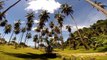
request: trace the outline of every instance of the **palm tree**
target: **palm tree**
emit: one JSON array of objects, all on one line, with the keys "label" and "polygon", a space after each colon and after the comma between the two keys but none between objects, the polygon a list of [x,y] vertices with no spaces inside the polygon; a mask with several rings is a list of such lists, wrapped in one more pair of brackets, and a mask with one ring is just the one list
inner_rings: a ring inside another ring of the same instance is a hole
[{"label": "palm tree", "polygon": [[11,35],[9,40],[9,44],[14,33],[17,34],[21,33],[20,32],[20,27],[21,23],[19,19],[18,22],[17,20],[14,24],[14,30]]},{"label": "palm tree", "polygon": [[36,44],[38,39],[38,35],[34,35],[33,40],[35,43],[35,47],[36,49]]},{"label": "palm tree", "polygon": [[54,29],[54,31],[58,34],[62,33],[61,32],[58,26],[55,26]]},{"label": "palm tree", "polygon": [[22,42],[23,36],[26,31],[26,27],[23,27],[21,30],[22,33],[20,43]]},{"label": "palm tree", "polygon": [[30,39],[32,37],[31,33],[28,32],[26,35],[26,38],[24,42],[26,43],[27,39]]},{"label": "palm tree", "polygon": [[4,1],[0,1],[0,10],[4,8],[3,7]]},{"label": "palm tree", "polygon": [[67,25],[69,26],[66,26],[66,28],[70,34],[71,32],[71,26]]},{"label": "palm tree", "polygon": [[[43,30],[43,26],[44,27],[46,22],[47,22],[50,17],[49,16],[50,12],[49,14],[45,9],[44,11],[42,11],[38,17],[39,17],[40,22],[38,24],[36,31],[39,32],[39,40],[41,40],[42,43],[43,38],[42,40],[42,36],[45,36],[47,34],[48,30],[46,27],[46,29],[44,28]],[[39,42],[40,41],[38,41],[38,42]]]},{"label": "palm tree", "polygon": [[47,22],[50,17],[49,16],[50,13],[49,13],[45,10],[41,12],[39,16],[40,21],[39,24],[40,29],[44,29],[43,28],[45,24],[45,22]]},{"label": "palm tree", "polygon": [[[22,0],[19,0],[17,1],[13,4],[7,8],[7,9],[0,13],[0,19],[1,21],[7,11],[9,10],[21,1]],[[2,6],[3,2],[1,0],[0,2],[0,8],[2,8]]]},{"label": "palm tree", "polygon": [[26,18],[27,16],[27,24],[26,22],[27,27],[26,25],[27,31],[24,42],[26,43],[26,39],[29,38],[27,36],[29,32],[29,30],[30,32],[34,23],[33,18],[34,20],[35,15],[34,17],[34,12],[29,12],[31,13],[27,13]]},{"label": "palm tree", "polygon": [[95,1],[93,2],[102,8],[105,9],[105,7],[107,7],[106,5],[104,5],[100,2]]},{"label": "palm tree", "polygon": [[49,14],[45,9],[44,12],[43,10],[39,16],[40,20],[40,21],[45,22],[49,20],[47,19],[51,17],[49,17],[50,12]]},{"label": "palm tree", "polygon": [[[71,48],[71,39],[72,41],[71,35],[67,40],[69,44],[70,50]],[[69,26],[66,26],[67,31],[68,29],[69,34],[71,34],[71,26],[67,25]]]},{"label": "palm tree", "polygon": [[60,25],[60,27],[64,26],[62,24],[65,16],[60,13],[56,13],[58,14],[55,14],[55,17],[58,22]]},{"label": "palm tree", "polygon": [[[6,24],[4,29],[4,33],[7,34],[11,32],[12,28],[11,24]],[[4,36],[3,37],[4,39]]]},{"label": "palm tree", "polygon": [[49,25],[51,29],[54,27],[54,23],[51,21]]},{"label": "palm tree", "polygon": [[0,26],[3,27],[9,22],[6,20],[4,20],[0,22]]},{"label": "palm tree", "polygon": [[72,6],[69,6],[69,5],[65,3],[66,4],[62,4],[61,7],[62,11],[60,11],[66,15],[66,16],[70,15],[74,22],[79,36],[80,36],[81,39],[80,39],[82,43],[86,49],[89,49],[89,46],[86,44],[85,44],[81,35],[81,34],[78,29],[77,24],[75,21],[74,17],[72,15],[74,11],[73,12]]},{"label": "palm tree", "polygon": [[26,18],[27,16],[27,24],[26,22],[27,27],[27,31],[31,31],[31,29],[33,25],[34,21],[33,20],[35,16],[34,17],[34,12],[29,12],[31,13],[27,13]]},{"label": "palm tree", "polygon": [[104,9],[104,5],[100,3],[96,4],[98,2],[93,2],[90,0],[86,0],[86,2],[87,2],[97,9],[102,12],[106,15],[107,15],[107,11]]},{"label": "palm tree", "polygon": [[[56,13],[58,14],[55,14],[55,18],[57,19],[60,29],[60,33],[61,33],[60,39],[62,44],[62,51],[64,49],[63,44],[63,38],[62,33],[63,21],[65,16],[60,13]],[[58,27],[54,27],[57,29],[58,31]]]}]

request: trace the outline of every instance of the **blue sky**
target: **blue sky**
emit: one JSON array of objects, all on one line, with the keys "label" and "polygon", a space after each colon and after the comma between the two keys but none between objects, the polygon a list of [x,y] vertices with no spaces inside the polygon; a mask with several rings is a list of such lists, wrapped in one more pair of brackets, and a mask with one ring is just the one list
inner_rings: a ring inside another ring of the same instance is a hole
[{"label": "blue sky", "polygon": [[[13,24],[15,20],[21,19],[19,20],[24,21],[26,21],[26,17],[25,16],[27,12],[32,10],[35,9],[36,9],[36,11],[35,16],[36,14],[35,20],[38,20],[38,17],[37,17],[40,12],[39,13],[40,8],[39,8],[35,7],[38,6],[38,2],[37,4],[33,4],[34,3],[31,1],[38,1],[41,7],[42,6],[43,4],[44,7],[41,8],[42,9],[43,8],[50,11],[51,15],[50,13],[51,19],[49,20],[53,19],[54,14],[52,13],[56,13],[58,10],[60,4],[67,3],[73,6],[74,12],[73,16],[75,17],[77,23],[79,28],[85,27],[89,27],[90,25],[94,23],[99,19],[105,19],[107,18],[103,13],[98,11],[94,8],[88,3],[84,0],[78,1],[78,0],[47,0],[44,1],[44,0],[42,1],[42,0],[33,0],[28,2],[27,2],[23,0],[21,2],[16,5],[16,6],[9,10],[6,14],[6,18],[8,19],[9,23]],[[65,38],[64,38],[65,40],[68,36],[68,33],[66,32],[65,27],[67,25],[71,25],[74,32],[76,30],[73,22],[70,17],[66,17],[64,21],[64,25],[63,30],[64,31],[63,34]],[[4,10],[9,6],[15,2],[17,0],[9,0],[5,2],[4,6]],[[47,5],[44,4],[44,6],[43,3],[43,1],[45,2],[46,1],[47,1],[46,3],[48,3],[48,2],[49,1],[54,5],[52,5],[48,6],[50,5],[45,4]],[[103,4],[107,4],[107,0],[96,0],[102,2]],[[5,36],[7,39],[8,40],[10,36],[10,34],[9,34]],[[33,41],[32,43],[32,38],[29,43],[27,44],[32,45]],[[0,29],[0,32],[3,33],[3,28],[0,27],[1,31]],[[53,6],[54,7],[52,10],[52,7],[50,6]],[[32,7],[33,8],[28,8],[28,7]],[[21,24],[24,25],[24,24],[25,23]],[[33,3],[31,4],[28,3]],[[19,35],[18,38],[20,35],[19,33]],[[47,7],[49,6],[49,8]],[[56,6],[55,8],[54,6]],[[36,34],[35,32],[34,34]],[[45,8],[46,7],[48,8]]]}]

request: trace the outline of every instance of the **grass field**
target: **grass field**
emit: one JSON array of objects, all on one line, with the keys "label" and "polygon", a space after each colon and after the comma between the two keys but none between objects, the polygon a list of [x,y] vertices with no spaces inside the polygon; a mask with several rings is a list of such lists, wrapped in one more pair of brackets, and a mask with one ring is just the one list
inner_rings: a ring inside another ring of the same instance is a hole
[{"label": "grass field", "polygon": [[72,50],[66,49],[63,51],[59,49],[55,49],[54,53],[58,54],[59,57],[55,57],[53,56],[47,55],[42,51],[31,48],[22,48],[14,49],[14,46],[0,45],[0,60],[62,60],[64,58],[68,58],[65,60],[67,60],[71,58],[71,60],[75,60],[73,59],[79,60],[83,60],[81,59],[86,60],[93,60],[91,59],[100,60],[107,60],[107,53],[103,52],[98,52],[91,50],[85,51],[87,50],[82,49],[76,50]]}]

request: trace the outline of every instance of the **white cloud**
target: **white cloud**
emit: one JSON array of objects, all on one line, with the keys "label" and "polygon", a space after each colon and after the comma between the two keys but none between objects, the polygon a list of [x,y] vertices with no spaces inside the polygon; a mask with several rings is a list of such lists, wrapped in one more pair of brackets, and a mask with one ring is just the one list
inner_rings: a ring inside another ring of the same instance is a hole
[{"label": "white cloud", "polygon": [[39,21],[38,20],[34,20],[34,23],[39,23]]},{"label": "white cloud", "polygon": [[34,30],[37,29],[37,27],[33,27],[32,30],[32,31],[36,31]]},{"label": "white cloud", "polygon": [[55,1],[56,0],[32,0],[28,2],[28,7],[24,10],[30,11],[31,10],[36,12],[36,13],[40,10],[46,10],[51,13],[55,13],[53,12],[59,8],[61,4],[60,3]]},{"label": "white cloud", "polygon": [[[77,30],[76,26],[74,25],[69,24],[70,27],[71,25],[72,32],[76,31]],[[62,31],[67,31],[66,26],[68,25],[66,24],[65,24],[62,29]],[[77,26],[78,28],[78,29],[82,29],[84,27],[89,27],[87,26],[79,26],[81,25]]]}]

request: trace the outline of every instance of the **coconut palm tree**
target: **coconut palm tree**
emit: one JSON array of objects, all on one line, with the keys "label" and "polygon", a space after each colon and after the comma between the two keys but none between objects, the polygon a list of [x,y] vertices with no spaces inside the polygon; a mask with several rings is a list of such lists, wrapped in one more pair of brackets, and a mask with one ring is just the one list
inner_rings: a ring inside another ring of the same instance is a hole
[{"label": "coconut palm tree", "polygon": [[100,2],[95,1],[93,2],[102,8],[105,9],[106,6],[107,8],[107,6],[103,4]]},{"label": "coconut palm tree", "polygon": [[[62,33],[63,21],[65,16],[60,13],[57,13],[56,15],[55,13],[55,17],[58,22],[60,29],[61,37],[60,35],[60,40],[62,44],[62,51],[64,49],[63,44],[64,43]],[[58,27],[54,27],[57,29],[58,31]]]},{"label": "coconut palm tree", "polygon": [[71,32],[71,26],[67,25],[69,26],[66,26],[66,28],[70,34]]},{"label": "coconut palm tree", "polygon": [[70,16],[74,22],[79,36],[80,36],[81,39],[80,39],[82,43],[86,49],[89,49],[89,46],[86,44],[85,44],[81,35],[81,34],[78,29],[77,24],[75,21],[74,17],[72,15],[74,11],[73,12],[72,6],[71,6],[66,3],[64,4],[62,4],[61,7],[62,11],[60,11],[66,15],[66,16],[70,15]]},{"label": "coconut palm tree", "polygon": [[23,36],[26,31],[26,27],[23,27],[21,30],[22,33],[20,43],[22,42]]},{"label": "coconut palm tree", "polygon": [[27,24],[26,22],[27,27],[27,31],[31,31],[31,29],[33,25],[34,21],[33,20],[35,16],[34,17],[34,12],[29,12],[31,13],[27,13],[26,18],[27,16]]},{"label": "coconut palm tree", "polygon": [[21,23],[19,19],[18,21],[15,21],[14,26],[14,30],[11,35],[9,40],[9,44],[14,33],[17,34],[21,33],[20,32],[20,27]]},{"label": "coconut palm tree", "polygon": [[[1,21],[7,11],[9,10],[21,1],[22,0],[17,0],[17,1],[6,9],[2,12],[0,14],[0,19]],[[1,8],[0,6],[1,9],[2,7],[3,2],[1,1],[0,0],[0,4]]]},{"label": "coconut palm tree", "polygon": [[39,16],[40,21],[39,24],[40,29],[44,29],[43,28],[45,24],[45,22],[47,22],[50,17],[49,16],[50,13],[49,13],[45,10],[41,12]]},{"label": "coconut palm tree", "polygon": [[54,29],[54,31],[58,34],[62,33],[61,32],[58,26],[55,26]]},{"label": "coconut palm tree", "polygon": [[[90,0],[84,0],[87,2],[97,9],[102,12],[107,16],[107,11],[103,8],[106,6],[102,4],[97,2],[93,2]],[[96,4],[97,3],[99,4]]]},{"label": "coconut palm tree", "polygon": [[32,37],[31,33],[28,32],[26,35],[26,40],[24,42],[25,44],[27,41],[27,39],[33,38]]},{"label": "coconut palm tree", "polygon": [[[4,33],[7,34],[11,32],[12,28],[11,24],[6,24],[4,29]],[[5,34],[3,37],[4,39]]]},{"label": "coconut palm tree", "polygon": [[39,17],[40,22],[38,24],[36,31],[39,32],[39,36],[38,34],[39,38],[39,41],[37,42],[41,41],[42,42],[43,38],[42,40],[42,36],[45,36],[48,32],[48,28],[42,28],[44,27],[46,22],[47,22],[50,17],[49,16],[50,12],[49,14],[46,10],[43,10],[38,17]]},{"label": "coconut palm tree", "polygon": [[4,20],[0,22],[0,26],[3,27],[9,22],[6,20]]},{"label": "coconut palm tree", "polygon": [[38,35],[34,35],[33,40],[35,43],[35,47],[36,49],[36,44],[38,39]]},{"label": "coconut palm tree", "polygon": [[31,13],[27,13],[26,18],[27,16],[27,24],[26,22],[27,27],[26,25],[27,31],[24,42],[26,43],[26,39],[29,38],[27,36],[29,32],[29,30],[30,32],[34,23],[33,18],[34,20],[35,14],[34,16],[34,12],[29,12]]},{"label": "coconut palm tree", "polygon": [[54,27],[54,23],[51,21],[49,25],[51,29]]},{"label": "coconut palm tree", "polygon": [[62,24],[65,16],[60,13],[56,13],[58,14],[55,14],[55,17],[58,22],[62,28]]},{"label": "coconut palm tree", "polygon": [[0,10],[4,8],[3,7],[4,1],[0,1]]},{"label": "coconut palm tree", "polygon": [[40,20],[40,21],[45,22],[49,21],[48,20],[49,17],[50,19],[49,14],[51,13],[49,13],[45,10],[41,12],[39,16]]}]

